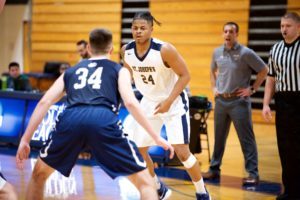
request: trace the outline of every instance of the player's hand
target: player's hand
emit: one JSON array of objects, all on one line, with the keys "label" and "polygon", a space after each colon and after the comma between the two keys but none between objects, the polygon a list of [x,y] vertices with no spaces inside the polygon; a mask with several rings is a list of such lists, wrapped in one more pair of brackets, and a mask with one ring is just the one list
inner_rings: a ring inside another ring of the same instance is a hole
[{"label": "player's hand", "polygon": [[20,142],[16,156],[16,162],[17,166],[19,169],[23,169],[24,167],[24,163],[25,161],[28,157],[30,153],[30,147],[29,143],[22,140]]},{"label": "player's hand", "polygon": [[161,146],[164,150],[169,150],[170,152],[169,158],[172,159],[174,155],[174,149],[170,143],[163,138],[162,137],[158,137],[158,139],[156,141],[157,145]]},{"label": "player's hand", "polygon": [[270,122],[272,118],[272,115],[270,107],[268,105],[264,105],[263,108],[262,112],[263,118],[266,120],[264,121]]},{"label": "player's hand", "polygon": [[164,101],[160,103],[156,106],[154,111],[154,115],[159,113],[163,113],[168,112],[171,106],[172,102],[168,101],[169,100],[164,100]]}]

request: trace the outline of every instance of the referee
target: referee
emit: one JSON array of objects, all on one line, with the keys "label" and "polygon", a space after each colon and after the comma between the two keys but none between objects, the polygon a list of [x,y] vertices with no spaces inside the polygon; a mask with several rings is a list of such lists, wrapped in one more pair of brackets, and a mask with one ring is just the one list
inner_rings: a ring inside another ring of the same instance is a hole
[{"label": "referee", "polygon": [[286,13],[281,19],[281,32],[284,40],[277,43],[271,48],[269,59],[269,73],[266,81],[263,108],[262,114],[266,121],[271,120],[271,111],[269,105],[272,97],[275,93],[276,127],[278,148],[282,167],[282,180],[284,187],[283,193],[275,198],[278,200],[299,200],[300,198],[300,134],[300,42],[299,38],[300,28],[300,18],[298,14],[294,13]]}]

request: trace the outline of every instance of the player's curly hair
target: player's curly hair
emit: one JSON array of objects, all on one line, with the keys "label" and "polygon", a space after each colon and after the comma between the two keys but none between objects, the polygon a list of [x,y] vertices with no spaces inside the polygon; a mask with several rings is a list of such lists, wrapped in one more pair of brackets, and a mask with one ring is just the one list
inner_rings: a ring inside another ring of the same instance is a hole
[{"label": "player's curly hair", "polygon": [[153,27],[153,20],[157,25],[161,26],[161,22],[160,22],[153,17],[151,13],[147,11],[148,12],[137,12],[134,16],[132,22],[133,22],[138,19],[143,19],[147,21],[147,22],[151,22],[150,23]]}]

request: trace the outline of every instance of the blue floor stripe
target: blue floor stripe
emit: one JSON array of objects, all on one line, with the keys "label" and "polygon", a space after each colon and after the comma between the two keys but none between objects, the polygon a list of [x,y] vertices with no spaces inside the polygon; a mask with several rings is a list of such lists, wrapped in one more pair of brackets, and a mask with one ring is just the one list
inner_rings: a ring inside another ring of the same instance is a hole
[{"label": "blue floor stripe", "polygon": [[[209,181],[211,180],[205,181],[205,182],[212,185],[228,187],[244,190],[258,192],[274,195],[276,195],[280,194],[281,190],[281,184],[279,183],[272,182],[261,180],[259,184],[254,186],[242,186],[242,179],[243,178],[230,176],[222,175],[220,181]],[[155,171],[157,175],[162,177],[171,178],[189,181],[191,180],[189,176],[185,170],[172,167],[161,167],[156,169],[155,170]]]}]

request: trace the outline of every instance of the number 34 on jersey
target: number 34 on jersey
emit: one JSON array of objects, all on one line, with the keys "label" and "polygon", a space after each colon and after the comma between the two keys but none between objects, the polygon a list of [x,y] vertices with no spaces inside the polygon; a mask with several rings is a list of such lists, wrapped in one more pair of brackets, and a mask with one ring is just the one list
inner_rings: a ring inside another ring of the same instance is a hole
[{"label": "number 34 on jersey", "polygon": [[99,89],[101,88],[101,84],[102,80],[101,79],[103,68],[104,67],[98,67],[89,77],[89,70],[86,68],[80,68],[75,71],[76,75],[78,75],[78,82],[74,84],[74,89],[80,89],[84,88],[87,84],[92,86],[93,89]]}]

